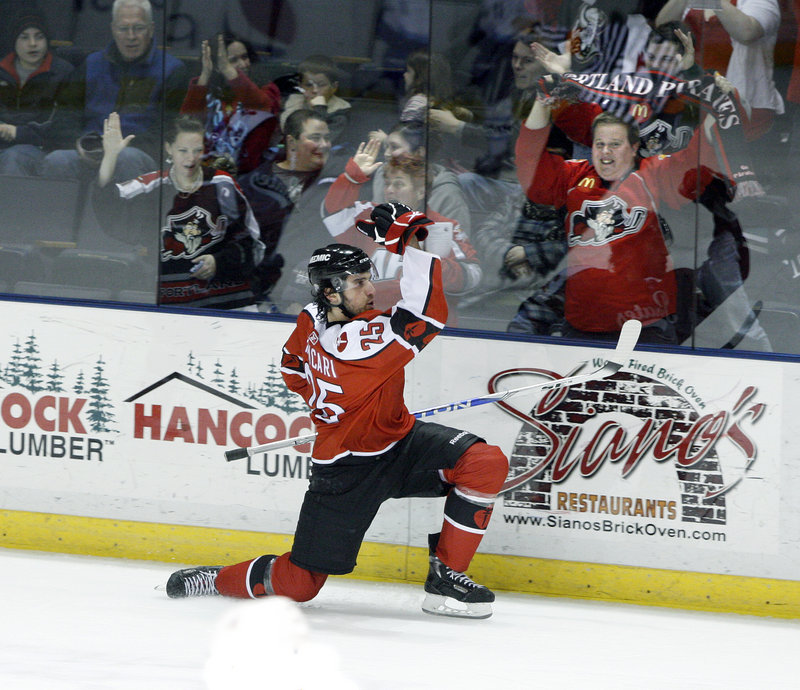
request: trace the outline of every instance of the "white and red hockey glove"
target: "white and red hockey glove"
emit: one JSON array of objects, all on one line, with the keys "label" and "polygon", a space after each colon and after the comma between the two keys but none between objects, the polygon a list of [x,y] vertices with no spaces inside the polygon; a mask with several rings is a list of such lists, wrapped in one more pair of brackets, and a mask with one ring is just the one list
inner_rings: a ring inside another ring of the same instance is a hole
[{"label": "white and red hockey glove", "polygon": [[399,255],[403,254],[409,240],[415,236],[421,241],[427,237],[428,233],[427,226],[434,223],[424,215],[400,203],[391,202],[378,205],[371,213],[371,221],[358,221],[356,225],[357,229],[391,252]]}]

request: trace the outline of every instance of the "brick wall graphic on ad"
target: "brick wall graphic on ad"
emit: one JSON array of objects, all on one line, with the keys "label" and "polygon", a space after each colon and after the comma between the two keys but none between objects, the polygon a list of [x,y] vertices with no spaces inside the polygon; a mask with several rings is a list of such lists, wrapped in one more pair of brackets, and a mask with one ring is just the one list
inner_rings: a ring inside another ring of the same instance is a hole
[{"label": "brick wall graphic on ad", "polygon": [[[599,469],[600,464],[615,462],[621,473],[647,470],[642,458],[652,458],[654,449],[674,465],[676,480],[680,488],[682,521],[711,524],[726,524],[725,487],[717,451],[703,434],[707,429],[703,417],[682,394],[666,383],[640,374],[621,372],[609,378],[549,392],[528,414],[513,407],[513,402],[501,403],[507,412],[524,421],[510,455],[510,470],[503,492],[504,505],[508,507],[553,510],[553,488],[569,473],[575,471],[590,475]],[[590,438],[581,435],[581,425],[602,413],[639,418],[650,433],[630,434],[608,421],[604,433]]]}]

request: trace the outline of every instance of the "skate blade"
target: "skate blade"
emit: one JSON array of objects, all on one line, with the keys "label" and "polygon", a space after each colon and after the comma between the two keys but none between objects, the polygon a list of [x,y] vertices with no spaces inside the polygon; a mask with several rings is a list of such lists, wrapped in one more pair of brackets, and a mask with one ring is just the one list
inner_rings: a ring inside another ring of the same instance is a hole
[{"label": "skate blade", "polygon": [[461,618],[484,619],[488,618],[493,614],[491,602],[473,603],[461,602],[455,599],[437,594],[427,593],[422,604],[422,610],[427,614]]}]

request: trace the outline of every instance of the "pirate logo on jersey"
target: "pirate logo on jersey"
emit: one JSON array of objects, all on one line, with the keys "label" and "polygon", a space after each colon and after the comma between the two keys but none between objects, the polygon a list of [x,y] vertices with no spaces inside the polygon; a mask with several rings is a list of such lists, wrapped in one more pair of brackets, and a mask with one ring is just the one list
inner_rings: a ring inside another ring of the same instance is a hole
[{"label": "pirate logo on jersey", "polygon": [[208,210],[195,206],[181,214],[167,216],[167,224],[162,231],[162,260],[191,259],[206,251],[208,247],[215,245],[223,239],[226,222],[226,216],[220,216],[216,224]]},{"label": "pirate logo on jersey", "polygon": [[208,98],[208,109],[209,113],[206,138],[209,149],[220,154],[228,154],[232,159],[237,159],[243,143],[246,138],[255,128],[268,119],[274,117],[272,113],[263,110],[247,109],[240,103],[236,106],[235,112],[219,98]]},{"label": "pirate logo on jersey", "polygon": [[642,207],[634,207],[629,210],[623,200],[616,196],[598,200],[587,200],[583,202],[581,209],[570,216],[569,246],[577,246],[602,245],[619,238],[636,232],[642,228],[647,215],[647,210]]},{"label": "pirate logo on jersey", "polygon": [[638,151],[642,157],[651,157],[680,150],[687,146],[692,135],[692,129],[687,126],[681,126],[674,128],[672,124],[660,119],[655,119],[640,130],[640,137],[641,145]]}]

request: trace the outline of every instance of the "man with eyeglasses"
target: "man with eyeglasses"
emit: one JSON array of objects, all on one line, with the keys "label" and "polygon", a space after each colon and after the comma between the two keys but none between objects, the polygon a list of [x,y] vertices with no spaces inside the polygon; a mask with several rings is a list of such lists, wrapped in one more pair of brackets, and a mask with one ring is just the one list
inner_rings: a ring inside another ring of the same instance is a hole
[{"label": "man with eyeglasses", "polygon": [[161,137],[162,116],[169,123],[178,114],[188,80],[186,68],[181,61],[156,48],[153,42],[154,28],[152,8],[150,0],[115,0],[112,7],[111,33],[113,40],[105,49],[91,53],[80,68],[76,69],[65,91],[64,116],[56,125],[62,147],[46,156],[43,175],[50,177],[88,179],[94,176],[103,152],[101,134],[103,122],[112,111],[120,114],[123,135],[135,135],[132,145],[126,147],[116,166],[114,181],[124,181],[156,168],[162,148]]}]

